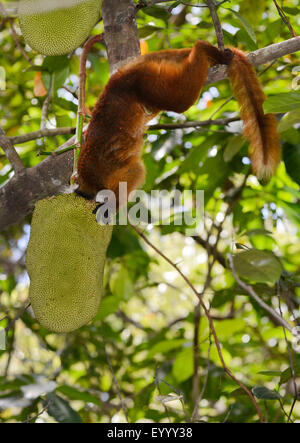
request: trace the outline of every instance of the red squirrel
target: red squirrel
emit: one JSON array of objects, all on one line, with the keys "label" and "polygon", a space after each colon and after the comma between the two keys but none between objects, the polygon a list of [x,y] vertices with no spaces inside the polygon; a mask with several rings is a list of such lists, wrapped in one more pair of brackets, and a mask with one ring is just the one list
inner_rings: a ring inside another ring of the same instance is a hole
[{"label": "red squirrel", "polygon": [[146,54],[125,65],[111,77],[95,106],[87,132],[86,140],[81,150],[78,161],[78,188],[75,192],[88,199],[94,199],[99,191],[106,189],[115,192],[117,207],[127,202],[119,202],[118,190],[120,182],[127,182],[128,194],[144,182],[145,172],[141,156],[145,126],[158,112],[164,110],[182,113],[192,106],[197,99],[206,80],[208,68],[216,64],[228,64],[228,75],[240,108],[241,117],[244,123],[244,137],[250,141],[250,154],[253,171],[260,179],[268,179],[275,171],[281,156],[276,119],[273,114],[264,114],[262,107],[265,97],[258,79],[249,61],[243,52],[234,48],[223,51],[204,41],[197,41],[192,48],[167,50]]}]

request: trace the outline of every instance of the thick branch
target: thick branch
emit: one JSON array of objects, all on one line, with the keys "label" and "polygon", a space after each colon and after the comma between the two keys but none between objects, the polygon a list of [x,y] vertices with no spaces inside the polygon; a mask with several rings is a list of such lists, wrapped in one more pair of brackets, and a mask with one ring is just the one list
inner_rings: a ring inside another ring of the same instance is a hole
[{"label": "thick branch", "polygon": [[[250,53],[247,55],[251,64],[255,66],[270,62],[276,59],[295,52],[300,51],[300,37],[296,37],[285,41],[278,43],[270,45],[266,47]],[[211,67],[205,84],[210,84],[222,80],[227,77],[227,66],[216,66],[212,68]]]},{"label": "thick branch", "polygon": [[73,151],[57,156],[51,156],[39,164],[32,168],[24,169],[16,175],[4,186],[0,190],[0,230],[14,223],[21,222],[27,214],[33,210],[35,202],[41,199],[51,195],[57,194],[63,185],[68,185],[69,177],[72,170],[73,160]]}]

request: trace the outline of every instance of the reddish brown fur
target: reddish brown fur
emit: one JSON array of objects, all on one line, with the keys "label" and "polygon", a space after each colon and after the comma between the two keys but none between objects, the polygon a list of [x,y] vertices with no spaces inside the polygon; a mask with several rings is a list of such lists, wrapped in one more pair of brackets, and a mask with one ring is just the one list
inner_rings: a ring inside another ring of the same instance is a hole
[{"label": "reddish brown fur", "polygon": [[112,76],[98,100],[94,109],[87,133],[87,138],[79,156],[78,167],[78,193],[90,199],[94,198],[100,190],[107,189],[114,191],[118,202],[118,190],[119,182],[127,182],[128,193],[140,186],[144,179],[145,174],[141,156],[145,124],[161,110],[184,112],[197,100],[207,75],[208,68],[212,65],[222,63],[229,64],[229,74],[238,100],[240,104],[242,117],[246,124],[244,134],[252,142],[252,159],[255,171],[258,172],[264,168],[273,170],[279,159],[279,146],[276,130],[275,117],[263,115],[262,104],[265,98],[251,65],[241,51],[234,50],[234,59],[231,52],[223,52],[204,41],[197,41],[193,48],[187,49],[160,51],[143,56],[125,66]]},{"label": "reddish brown fur", "polygon": [[268,114],[264,115],[263,108],[263,103],[266,98],[258,79],[247,58],[241,51],[233,48],[235,56],[229,66],[228,73],[235,95],[239,103],[241,116],[244,123],[244,135],[250,142],[250,154],[254,173],[261,179],[269,179],[274,173],[280,160],[281,152],[277,130],[277,122],[274,114]]}]

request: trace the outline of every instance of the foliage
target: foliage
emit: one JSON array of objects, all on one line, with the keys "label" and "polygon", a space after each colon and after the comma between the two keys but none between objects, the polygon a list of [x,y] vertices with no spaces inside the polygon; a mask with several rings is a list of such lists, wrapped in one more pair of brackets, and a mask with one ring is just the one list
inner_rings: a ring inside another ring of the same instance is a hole
[{"label": "foliage", "polygon": [[[178,273],[128,226],[115,227],[106,265],[105,293],[99,313],[91,323],[70,334],[54,334],[39,326],[27,304],[28,284],[24,258],[30,230],[30,215],[23,222],[0,233],[0,326],[8,328],[6,350],[4,344],[4,333],[0,331],[0,422],[23,422],[43,411],[34,421],[61,422],[114,422],[126,420],[119,396],[123,398],[128,421],[185,422],[192,416],[197,395],[201,394],[197,419],[213,422],[255,422],[259,419],[249,398],[224,371],[205,314],[197,307],[198,300]],[[170,130],[149,130],[145,138],[144,159],[148,174],[143,190],[202,189],[205,196],[205,223],[201,236],[188,237],[182,228],[175,225],[148,225],[145,230],[147,237],[182,270],[200,293],[209,273],[209,285],[204,294],[204,302],[209,306],[225,362],[233,373],[252,391],[269,422],[286,422],[292,405],[291,420],[300,420],[300,406],[294,399],[293,375],[300,378],[300,360],[293,336],[276,323],[272,317],[237,284],[228,265],[227,253],[235,253],[235,266],[239,276],[247,281],[263,301],[282,314],[294,326],[299,326],[300,266],[300,189],[300,131],[299,94],[293,82],[297,77],[298,57],[294,54],[278,59],[267,71],[261,66],[258,71],[267,96],[266,111],[277,113],[283,149],[283,161],[274,177],[265,185],[250,174],[247,146],[240,137],[241,124]],[[78,77],[80,49],[70,56],[44,57],[24,47],[34,66],[29,65],[12,38],[8,20],[0,20],[1,42],[0,66],[6,71],[6,89],[1,91],[0,124],[9,137],[40,129],[44,97],[40,82],[51,94],[46,127],[74,127],[76,123]],[[177,1],[139,9],[137,20],[140,37],[146,40],[150,51],[191,46],[197,38],[217,43],[208,8],[185,6]],[[288,39],[290,35],[271,0],[259,1],[255,9],[251,0],[225,1],[218,9],[226,43],[249,51]],[[162,113],[156,123],[170,123],[238,116],[236,106],[226,80],[206,87],[198,103],[183,115]],[[109,73],[104,46],[96,44],[89,55],[86,105],[91,108],[107,81]],[[52,151],[70,137],[60,135],[18,144],[18,151],[26,167],[33,167],[45,158],[37,155],[37,150]],[[300,11],[297,0],[290,0],[285,12],[296,33],[300,32],[297,17]],[[12,175],[12,167],[0,150],[0,184],[4,184]],[[103,32],[101,21],[93,30],[93,34]]]}]

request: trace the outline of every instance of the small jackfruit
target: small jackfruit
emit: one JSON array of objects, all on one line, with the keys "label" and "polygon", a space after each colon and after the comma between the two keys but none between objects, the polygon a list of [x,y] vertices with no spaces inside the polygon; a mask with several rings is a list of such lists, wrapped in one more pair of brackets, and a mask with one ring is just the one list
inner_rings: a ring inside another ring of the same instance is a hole
[{"label": "small jackfruit", "polygon": [[44,199],[36,204],[32,219],[31,232],[26,258],[26,265],[30,280],[29,296],[34,313],[40,324],[50,331],[59,332],[69,332],[79,328],[92,320],[99,310],[103,289],[103,274],[107,248],[111,238],[113,226],[109,225],[99,225],[92,211],[96,205],[74,194],[65,194],[57,197]]},{"label": "small jackfruit", "polygon": [[67,54],[78,47],[86,40],[89,35],[91,30],[98,20],[100,16],[101,8],[102,4],[101,0],[19,0],[18,14],[20,26],[24,39],[29,46],[37,51],[41,54],[52,56]]}]

